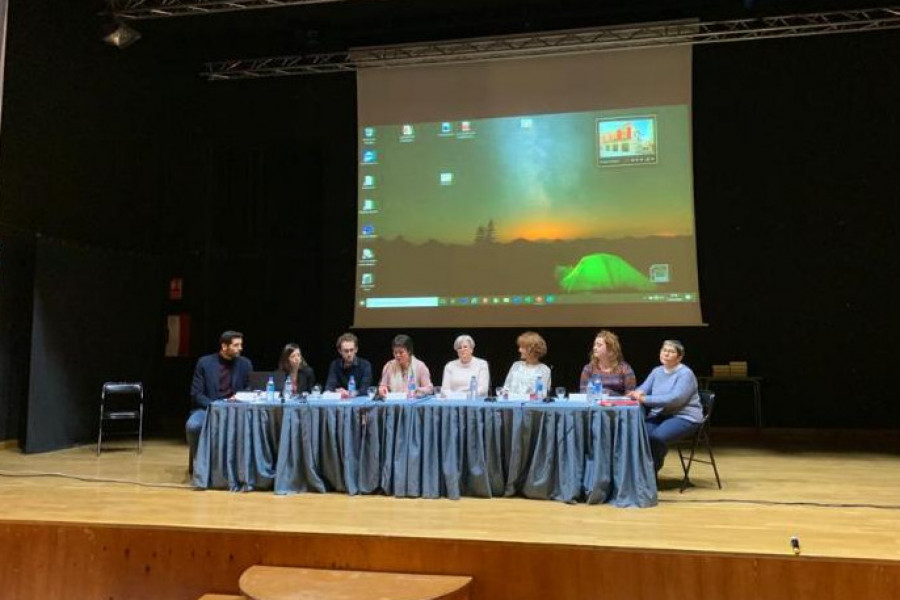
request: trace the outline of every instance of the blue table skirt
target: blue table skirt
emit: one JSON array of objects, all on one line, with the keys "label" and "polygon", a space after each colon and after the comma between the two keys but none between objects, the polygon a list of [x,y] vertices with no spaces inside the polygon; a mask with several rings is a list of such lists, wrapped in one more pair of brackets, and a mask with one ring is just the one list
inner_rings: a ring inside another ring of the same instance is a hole
[{"label": "blue table skirt", "polygon": [[[656,480],[640,407],[602,407],[572,404],[494,403],[427,400],[414,402],[376,403],[365,401],[285,404],[279,441],[262,443],[238,437],[245,444],[277,449],[274,488],[277,493],[342,491],[353,494],[380,493],[401,497],[456,498],[463,496],[489,497],[522,495],[531,498],[645,507],[656,505]],[[273,471],[257,461],[254,481],[228,481],[228,489],[262,488],[262,478]],[[270,414],[270,423],[281,406],[253,408]],[[260,435],[271,437],[271,430],[259,430]],[[210,428],[217,421],[208,418]]]},{"label": "blue table skirt", "polygon": [[210,406],[200,437],[194,463],[193,483],[198,488],[228,489],[233,491],[270,490],[273,486],[280,434],[282,427],[282,408],[280,404],[262,405],[217,401]]}]

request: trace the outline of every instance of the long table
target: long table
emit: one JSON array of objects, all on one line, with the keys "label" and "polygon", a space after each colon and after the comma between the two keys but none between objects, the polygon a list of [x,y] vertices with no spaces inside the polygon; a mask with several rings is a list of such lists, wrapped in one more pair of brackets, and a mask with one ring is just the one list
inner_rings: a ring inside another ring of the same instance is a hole
[{"label": "long table", "polygon": [[352,401],[321,401],[268,405],[217,402],[210,406],[194,463],[194,482],[197,487],[235,490],[272,489],[279,494],[338,491],[353,494],[379,493],[401,497],[439,498],[524,496],[530,498],[644,507],[656,505],[656,480],[640,406],[603,407],[579,402],[529,403],[436,400],[377,402],[359,399]]}]

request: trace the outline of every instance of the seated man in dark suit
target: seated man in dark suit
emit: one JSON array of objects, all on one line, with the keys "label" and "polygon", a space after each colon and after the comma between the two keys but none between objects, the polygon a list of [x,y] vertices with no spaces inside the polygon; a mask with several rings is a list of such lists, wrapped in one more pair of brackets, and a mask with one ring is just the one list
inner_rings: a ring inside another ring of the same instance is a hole
[{"label": "seated man in dark suit", "polygon": [[253,368],[251,361],[241,356],[243,340],[243,334],[236,331],[226,331],[220,337],[220,349],[218,353],[202,356],[196,364],[191,387],[192,409],[186,424],[186,437],[190,446],[191,458],[195,455],[199,439],[206,417],[206,408],[215,400],[233,398],[236,392],[247,389],[249,385],[249,375]]}]

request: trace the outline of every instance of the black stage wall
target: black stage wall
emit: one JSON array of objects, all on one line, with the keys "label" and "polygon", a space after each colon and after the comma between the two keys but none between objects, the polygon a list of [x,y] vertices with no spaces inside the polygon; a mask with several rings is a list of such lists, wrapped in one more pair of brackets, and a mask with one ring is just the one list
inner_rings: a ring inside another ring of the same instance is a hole
[{"label": "black stage wall", "polygon": [[[168,277],[184,277],[184,300],[167,302],[162,312],[188,313],[192,319],[192,357],[163,360],[153,386],[168,417],[156,432],[177,435],[186,409],[190,372],[196,355],[215,350],[219,331],[233,327],[246,332],[246,353],[261,368],[271,368],[283,343],[297,339],[320,374],[333,356],[333,340],[351,322],[355,233],[355,95],[353,75],[331,75],[209,84],[195,76],[203,60],[254,54],[203,34],[168,37],[165,24],[148,25],[142,41],[123,52],[104,46],[92,35],[95,13],[45,2],[13,2],[11,9],[0,193],[1,221],[63,239],[158,254],[164,275],[154,283],[163,294]],[[872,391],[892,368],[893,279],[899,270],[894,240],[900,219],[892,140],[900,134],[897,112],[900,66],[891,58],[899,33],[882,32],[695,47],[694,70],[694,134],[696,210],[701,291],[708,328],[622,328],[626,356],[641,376],[655,365],[659,341],[678,336],[688,345],[687,363],[703,374],[712,363],[748,359],[752,373],[764,376],[765,425],[779,427],[898,427],[900,408],[885,394]],[[546,330],[555,382],[574,386],[595,330]],[[515,356],[515,330],[470,331],[499,379]],[[412,330],[419,354],[438,376],[457,331]],[[748,425],[753,422],[746,396],[736,389],[721,406],[721,424]],[[361,331],[363,354],[379,365],[388,357],[391,331]],[[32,32],[49,25],[57,37],[36,43]],[[4,410],[23,399],[6,395]],[[109,236],[101,224],[122,224]]]}]

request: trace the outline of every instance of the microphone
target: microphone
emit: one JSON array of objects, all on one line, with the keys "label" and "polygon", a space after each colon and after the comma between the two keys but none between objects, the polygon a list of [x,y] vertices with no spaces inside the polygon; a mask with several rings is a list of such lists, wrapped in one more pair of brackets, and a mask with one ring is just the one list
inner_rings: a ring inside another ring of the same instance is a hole
[{"label": "microphone", "polygon": [[794,554],[798,556],[801,554],[801,550],[799,538],[797,535],[793,535],[790,539],[790,545]]}]

